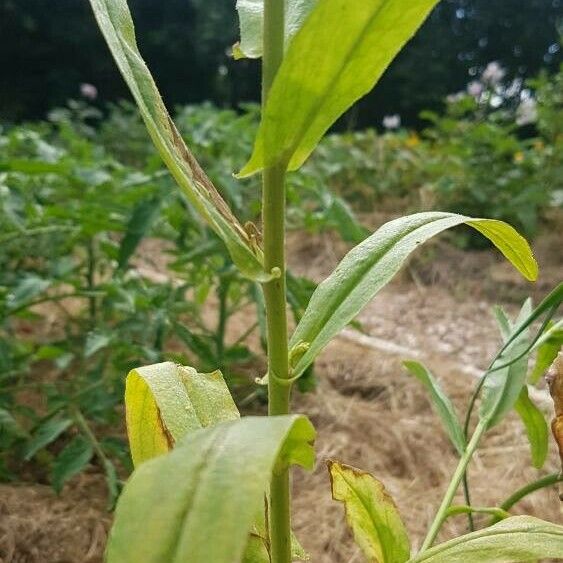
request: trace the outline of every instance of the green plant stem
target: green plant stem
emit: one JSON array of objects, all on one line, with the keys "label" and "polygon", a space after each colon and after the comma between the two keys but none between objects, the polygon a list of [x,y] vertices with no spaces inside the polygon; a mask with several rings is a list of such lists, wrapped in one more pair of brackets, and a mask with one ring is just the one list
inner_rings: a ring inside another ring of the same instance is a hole
[{"label": "green plant stem", "polygon": [[422,553],[431,547],[447,515],[448,510],[465,473],[467,467],[487,427],[487,420],[480,421],[473,434],[462,457],[460,459],[457,467],[451,480],[442,502],[437,512],[419,553]]},{"label": "green plant stem", "polygon": [[75,297],[88,298],[94,296],[100,296],[104,295],[104,292],[98,291],[93,292],[85,291],[79,291],[57,295],[51,295],[39,298],[35,300],[27,302],[19,306],[7,311],[7,315],[14,315],[26,309],[45,302],[53,302]]},{"label": "green plant stem", "polygon": [[[268,362],[268,411],[270,416],[288,414],[289,410],[290,384],[283,381],[289,379],[287,324],[285,291],[284,222],[283,212],[285,196],[283,170],[273,169],[265,169],[264,174],[263,217],[264,233],[264,248],[265,264],[268,271],[279,267],[281,275],[264,286],[264,292],[267,322]],[[273,563],[290,563],[290,493],[289,470],[286,466],[272,475],[270,494],[270,512],[271,554]]]},{"label": "green plant stem", "polygon": [[[265,269],[268,273],[278,268],[280,276],[263,285],[267,320],[268,363],[269,379],[268,389],[269,415],[281,415],[289,413],[290,386],[282,383],[289,378],[287,320],[286,306],[285,237],[285,165],[265,168],[263,175],[263,196],[262,205],[264,256]],[[290,563],[291,558],[290,523],[290,485],[288,468],[282,468],[273,473],[270,490],[269,525],[272,563]],[[265,107],[270,89],[283,58],[284,46],[284,0],[264,0],[264,33],[262,79],[262,102]]]},{"label": "green plant stem", "polygon": [[[93,293],[95,290],[95,278],[97,262],[95,243],[94,237],[87,242],[87,271],[86,275],[88,291]],[[96,328],[97,310],[97,298],[92,295],[89,298],[89,312],[91,328],[92,330]]]},{"label": "green plant stem", "polygon": [[[563,473],[553,473],[527,484],[515,492],[504,501],[499,508],[504,511],[508,511],[516,504],[528,495],[539,490],[556,484],[563,481]],[[489,523],[489,525],[494,524],[500,520],[497,516],[494,516]]]},{"label": "green plant stem", "polygon": [[[470,492],[469,481],[467,471],[464,471],[462,478],[462,483],[463,491],[465,502],[467,506],[471,507],[471,497]],[[475,526],[474,521],[473,514],[472,510],[467,512],[468,525],[468,529],[471,533],[475,530]]]},{"label": "green plant stem", "polygon": [[70,411],[77,425],[90,442],[96,455],[104,467],[110,463],[100,444],[81,411],[76,407],[72,405]]},{"label": "green plant stem", "polygon": [[462,506],[451,506],[447,511],[444,518],[444,521],[450,517],[468,513],[486,514],[494,516],[498,521],[509,517],[510,515],[508,512],[498,507],[484,507]]},{"label": "green plant stem", "polygon": [[9,232],[0,237],[0,244],[4,244],[20,238],[29,237],[42,236],[60,232],[69,232],[76,231],[78,227],[62,225],[53,225],[51,226],[38,227],[20,231]]},{"label": "green plant stem", "polygon": [[225,334],[228,316],[227,305],[227,299],[230,282],[228,279],[221,279],[218,289],[219,305],[218,321],[216,335],[216,345],[218,369],[224,369]]}]

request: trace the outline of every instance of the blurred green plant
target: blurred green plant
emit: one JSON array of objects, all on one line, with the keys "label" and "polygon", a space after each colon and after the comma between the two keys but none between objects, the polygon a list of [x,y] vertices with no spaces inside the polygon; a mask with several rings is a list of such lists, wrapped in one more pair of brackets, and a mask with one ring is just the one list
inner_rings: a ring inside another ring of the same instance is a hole
[{"label": "blurred green plant", "polygon": [[[227,251],[213,232],[193,216],[189,203],[177,192],[147,140],[145,130],[129,103],[110,107],[107,118],[83,102],[70,102],[68,106],[50,112],[50,122],[17,126],[0,133],[0,387],[0,477],[7,480],[30,469],[36,477],[49,480],[56,489],[95,459],[106,469],[111,499],[117,494],[116,460],[129,468],[127,446],[115,429],[124,385],[122,376],[142,359],[148,363],[169,360],[195,365],[203,371],[220,366],[238,397],[263,397],[262,387],[256,388],[244,365],[257,361],[246,343],[250,334],[265,330],[258,320],[235,341],[226,339],[231,317],[244,307],[256,307],[263,317],[263,301],[255,283],[242,277],[232,265]],[[256,117],[250,112],[243,117],[208,106],[181,109],[179,122],[190,129],[197,146],[210,162],[219,159],[224,143],[243,131],[252,131],[247,122]],[[306,279],[291,277],[292,307],[297,320],[315,286]],[[158,275],[161,264],[152,263],[154,253],[163,254],[173,277]],[[242,207],[242,193],[225,196],[235,208]],[[140,263],[133,258],[140,244],[150,238]],[[314,380],[303,378],[302,389],[312,386]],[[117,142],[126,130],[129,143]],[[229,189],[224,172],[221,181]],[[108,156],[110,149],[118,158]]]}]

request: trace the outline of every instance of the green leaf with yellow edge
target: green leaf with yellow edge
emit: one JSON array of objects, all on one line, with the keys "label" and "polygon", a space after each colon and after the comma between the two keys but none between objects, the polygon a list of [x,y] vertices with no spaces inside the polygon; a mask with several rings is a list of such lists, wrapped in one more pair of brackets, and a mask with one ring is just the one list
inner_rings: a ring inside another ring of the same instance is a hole
[{"label": "green leaf with yellow edge", "polygon": [[465,437],[454,407],[451,401],[442,389],[438,382],[431,372],[422,364],[416,361],[404,361],[403,364],[413,376],[419,380],[430,393],[432,404],[440,419],[452,443],[460,455],[464,453],[466,446],[466,442]]},{"label": "green leaf with yellow edge", "polygon": [[[238,13],[240,26],[240,42],[233,47],[233,54],[235,59],[248,58],[258,58],[262,56],[263,38],[264,0],[237,0],[236,7]],[[285,0],[285,15],[284,22],[286,47],[291,39],[300,28],[317,0]]]},{"label": "green leaf with yellow edge", "polygon": [[273,470],[281,465],[296,464],[311,469],[314,462],[313,441],[316,433],[308,419],[299,415],[265,417],[246,417],[191,432],[181,439],[169,454],[157,457],[139,466],[125,487],[118,503],[107,550],[107,563],[178,563],[193,562],[233,563],[242,559],[256,516],[264,504],[264,493],[268,488]]},{"label": "green leaf with yellow edge", "polygon": [[529,516],[516,516],[504,520],[490,527],[455,538],[431,548],[421,554],[412,558],[408,563],[514,563],[524,561],[531,561],[541,558],[549,558],[558,559],[563,558],[563,527],[558,525]]},{"label": "green leaf with yellow edge", "polygon": [[407,532],[395,505],[382,483],[369,474],[347,465],[329,460],[328,465],[331,482],[333,499],[342,502],[345,506],[347,522],[353,533],[356,541],[369,563],[403,563],[409,559],[410,553],[410,544]]},{"label": "green leaf with yellow edge", "polygon": [[290,344],[292,348],[302,343],[309,343],[309,348],[294,366],[293,375],[297,377],[302,374],[329,341],[354,318],[371,299],[392,279],[415,249],[430,238],[450,228],[463,224],[479,228],[527,280],[537,279],[538,268],[528,243],[516,230],[504,223],[487,219],[477,219],[457,214],[440,212],[425,212],[398,218],[383,225],[373,234],[350,251],[343,259],[332,274],[319,285],[313,294],[306,310],[291,338]]},{"label": "green leaf with yellow edge", "polygon": [[249,278],[264,281],[272,277],[263,271],[263,263],[262,252],[240,224],[187,147],[170,117],[150,72],[141,56],[137,46],[133,21],[126,0],[90,0],[95,17],[121,73],[134,97],[153,143],[176,181],[196,211],[211,227],[225,243],[233,260],[242,273]]},{"label": "green leaf with yellow edge", "polygon": [[267,167],[283,164],[293,171],[303,164],[328,128],[356,101],[371,90],[403,46],[414,34],[438,0],[419,0],[406,2],[402,0],[319,0],[291,42],[268,97],[251,159],[239,174],[243,178]]},{"label": "green leaf with yellow edge", "polygon": [[154,457],[168,452],[179,439],[189,432],[221,422],[239,418],[239,413],[220,372],[216,371],[209,374],[199,374],[195,369],[178,365],[171,361],[133,369],[127,376],[125,397],[127,430],[133,461],[136,466]]}]

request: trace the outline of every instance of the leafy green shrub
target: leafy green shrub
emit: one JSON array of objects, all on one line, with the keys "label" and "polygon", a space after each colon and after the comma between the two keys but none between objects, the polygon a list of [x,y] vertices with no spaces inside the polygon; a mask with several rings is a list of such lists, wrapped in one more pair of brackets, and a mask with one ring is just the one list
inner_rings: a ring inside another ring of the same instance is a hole
[{"label": "leafy green shrub", "polygon": [[[237,366],[253,358],[244,341],[232,344],[225,341],[229,318],[241,306],[256,299],[256,288],[231,268],[226,251],[209,229],[191,221],[185,203],[170,187],[170,180],[151,155],[145,166],[143,153],[136,157],[145,167],[131,168],[109,157],[87,120],[100,117],[79,103],[52,114],[53,125],[14,127],[0,137],[0,239],[3,250],[0,256],[0,408],[19,430],[0,450],[3,478],[10,478],[22,460],[34,461],[58,488],[91,460],[93,449],[102,453],[113,496],[117,487],[110,459],[127,459],[125,445],[112,435],[124,386],[122,374],[136,365],[141,357],[148,363],[168,359],[197,365],[202,368],[221,365],[232,384],[249,386],[251,382]],[[149,235],[159,238],[161,248],[171,247],[169,261],[177,279],[173,282],[152,278],[130,267],[131,258],[142,239]],[[216,325],[203,322],[203,307],[212,295],[217,295],[219,311]],[[44,408],[32,409],[19,397],[28,388]],[[47,330],[54,315],[61,320]],[[77,431],[82,448],[74,446]],[[186,302],[185,293],[193,293],[194,299]]]},{"label": "leafy green shrub", "polygon": [[[546,181],[545,172],[553,166],[547,161],[539,138],[523,137],[520,127],[527,126],[536,119],[536,102],[529,91],[515,88],[511,98],[523,98],[519,105],[502,97],[508,88],[490,90],[486,83],[473,82],[473,88],[480,86],[481,93],[476,96],[462,93],[451,98],[443,115],[424,111],[423,115],[432,125],[423,132],[428,144],[426,165],[428,173],[427,189],[431,191],[437,205],[452,211],[464,210],[477,215],[489,215],[495,218],[506,220],[517,226],[530,236],[536,234],[540,215],[552,203],[555,187]],[[490,103],[505,105],[491,108]]]},{"label": "leafy green shrub", "polygon": [[[109,107],[107,116],[83,102],[73,102],[50,113],[48,122],[11,127],[0,135],[0,240],[3,250],[0,256],[0,409],[19,422],[16,448],[11,442],[0,450],[5,479],[15,475],[26,444],[55,418],[74,422],[54,433],[29,458],[60,487],[65,480],[53,477],[54,468],[68,463],[73,451],[78,451],[74,472],[84,467],[91,458],[71,447],[58,465],[56,455],[66,443],[71,444],[77,429],[74,407],[92,431],[87,437],[104,436],[114,425],[123,388],[123,374],[142,361],[148,363],[171,360],[195,365],[202,370],[221,368],[234,391],[242,396],[263,396],[260,387],[257,392],[245,366],[256,361],[244,338],[259,330],[265,347],[264,323],[255,322],[239,342],[227,342],[229,319],[240,309],[251,304],[262,316],[263,302],[258,287],[232,267],[228,252],[213,232],[194,216],[193,207],[175,190],[151,144],[136,109],[129,102]],[[246,220],[257,220],[260,210],[255,181],[246,182],[244,190],[236,190],[230,168],[243,165],[244,151],[250,150],[257,111],[251,105],[243,115],[205,105],[180,109],[179,120],[205,161],[214,171],[214,180],[224,185],[223,195]],[[365,235],[346,205],[320,185],[294,200],[293,227],[315,230],[338,228],[347,240],[357,240]],[[137,271],[130,263],[138,246],[148,236],[164,254],[175,281]],[[289,293],[292,310],[298,320],[315,286],[307,280],[291,276]],[[29,386],[46,407],[38,412],[26,408],[16,397]],[[42,333],[54,310],[63,319],[53,331]],[[111,439],[106,453],[109,459],[116,459],[116,438]],[[204,312],[210,306],[217,310],[216,318],[203,322]],[[299,388],[310,388],[314,383],[311,370]],[[239,154],[229,155],[226,146],[241,146]],[[50,377],[35,379],[34,374],[46,368]],[[126,460],[124,443],[117,455]]]}]

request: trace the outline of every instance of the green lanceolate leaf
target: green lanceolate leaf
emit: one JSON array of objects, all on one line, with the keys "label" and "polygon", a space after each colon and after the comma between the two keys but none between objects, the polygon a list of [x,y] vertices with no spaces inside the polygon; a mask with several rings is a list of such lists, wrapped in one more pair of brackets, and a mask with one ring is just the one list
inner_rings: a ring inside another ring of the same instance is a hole
[{"label": "green lanceolate leaf", "polygon": [[50,286],[52,282],[38,277],[34,275],[28,275],[22,279],[14,289],[8,294],[6,302],[8,310],[19,309],[27,303],[33,301],[33,299],[44,293]]},{"label": "green lanceolate leaf", "polygon": [[493,526],[459,537],[438,545],[411,559],[409,563],[513,563],[523,561],[531,561],[540,558],[563,558],[563,527],[527,515],[508,518]]},{"label": "green lanceolate leaf", "polygon": [[41,449],[55,441],[61,434],[71,426],[72,422],[71,419],[55,417],[42,422],[34,431],[30,440],[26,445],[23,452],[24,459],[29,460]]},{"label": "green lanceolate leaf", "polygon": [[319,0],[290,44],[269,96],[251,159],[239,174],[247,176],[272,165],[287,164],[290,170],[298,169],[311,153],[322,136],[341,114],[357,100],[371,90],[398,52],[417,30],[438,0],[420,0],[409,2],[402,0]]},{"label": "green lanceolate leaf", "polygon": [[161,202],[159,198],[150,198],[152,199],[142,201],[136,205],[129,220],[125,234],[120,244],[118,258],[118,269],[123,270],[127,267],[129,260],[136,250],[142,240],[150,230],[159,213]]},{"label": "green lanceolate leaf", "polygon": [[[529,346],[528,330],[523,330],[512,342],[492,366],[485,376],[482,392],[482,399],[479,414],[480,418],[487,421],[487,428],[491,428],[500,422],[514,406],[525,384],[527,371],[527,356],[523,354]],[[501,310],[497,310],[497,318],[501,318],[499,325],[504,343],[511,338],[514,327],[512,323]],[[532,312],[531,302],[528,298],[524,304],[514,326],[518,327]],[[499,369],[494,369],[511,361],[517,360]]]},{"label": "green lanceolate leaf", "polygon": [[369,563],[404,563],[410,557],[410,545],[408,535],[394,502],[385,489],[382,483],[367,473],[346,465],[330,460],[328,464],[331,481],[333,499],[343,502],[345,506],[347,522],[353,533],[356,541]]},{"label": "green lanceolate leaf", "polygon": [[82,436],[77,436],[67,445],[57,457],[53,464],[51,476],[52,485],[57,494],[61,491],[66,481],[67,481],[82,471],[90,461],[94,454],[92,444]]},{"label": "green lanceolate leaf", "polygon": [[[236,7],[239,16],[240,28],[240,42],[233,47],[233,54],[236,59],[245,58],[258,58],[262,56],[263,38],[264,0],[237,0]],[[317,0],[285,0],[285,38],[286,46],[301,26]]]},{"label": "green lanceolate leaf", "polygon": [[[269,541],[267,530],[265,523],[265,515],[263,510],[260,515],[255,521],[246,546],[243,558],[241,563],[271,563],[270,555],[268,549]],[[291,561],[309,561],[310,557],[300,544],[293,532],[291,534]]]},{"label": "green lanceolate leaf", "polygon": [[117,506],[115,521],[109,540],[107,555],[108,563],[176,563],[193,562],[233,563],[241,560],[256,516],[264,504],[264,494],[268,487],[272,472],[281,464],[298,464],[310,469],[315,461],[311,444],[315,435],[313,427],[305,417],[294,415],[274,417],[247,417],[196,431],[185,436],[168,455],[158,457],[141,465],[135,472],[126,486]]},{"label": "green lanceolate leaf", "polygon": [[537,352],[536,361],[533,369],[528,378],[530,384],[536,384],[545,372],[546,372],[557,356],[563,345],[563,321],[562,320],[551,324],[544,333],[537,344]]},{"label": "green lanceolate leaf", "polygon": [[534,466],[539,469],[544,465],[547,457],[549,445],[549,432],[547,423],[543,414],[533,402],[529,398],[527,386],[524,385],[517,400],[514,405],[515,410],[521,419],[525,427],[531,450],[532,462]]},{"label": "green lanceolate leaf", "polygon": [[125,397],[127,429],[133,462],[136,466],[154,457],[168,452],[186,433],[221,422],[239,418],[239,413],[219,370],[209,374],[199,374],[193,368],[180,366],[171,362],[165,362],[132,370],[127,377]]},{"label": "green lanceolate leaf", "polygon": [[148,131],[160,155],[178,184],[192,205],[203,219],[210,225],[226,244],[233,259],[243,274],[253,279],[264,280],[269,278],[263,271],[261,251],[256,247],[188,149],[168,114],[151,74],[141,56],[137,47],[133,22],[127,4],[126,0],[90,0],[96,19],[117,64],[138,106]]},{"label": "green lanceolate leaf", "polygon": [[[422,243],[445,230],[460,224],[467,224],[485,233],[495,245],[526,279],[535,280],[537,276],[537,266],[527,241],[506,223],[485,219],[477,219],[450,213],[428,212],[407,216],[388,222],[348,253],[329,277],[320,284],[312,296],[308,306],[291,339],[291,347],[303,342],[309,343],[309,348],[296,365],[293,372],[295,377],[301,374],[330,340],[356,316],[361,310],[397,273],[412,251]],[[483,225],[489,226],[483,230]]]},{"label": "green lanceolate leaf", "polygon": [[264,539],[255,533],[251,533],[248,540],[241,563],[272,563]]},{"label": "green lanceolate leaf", "polygon": [[429,392],[431,397],[433,407],[440,418],[445,429],[452,443],[461,456],[465,450],[466,442],[463,431],[453,405],[449,398],[444,392],[436,379],[433,375],[425,366],[418,362],[414,361],[406,361],[402,363],[409,371],[413,375],[420,381]]}]

